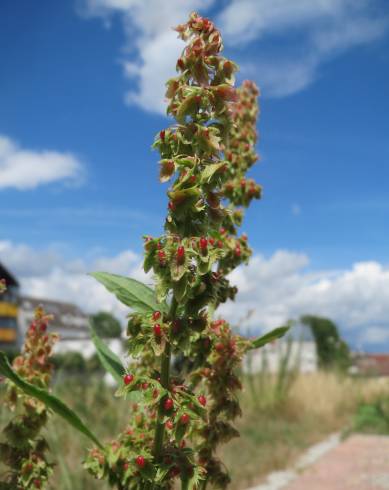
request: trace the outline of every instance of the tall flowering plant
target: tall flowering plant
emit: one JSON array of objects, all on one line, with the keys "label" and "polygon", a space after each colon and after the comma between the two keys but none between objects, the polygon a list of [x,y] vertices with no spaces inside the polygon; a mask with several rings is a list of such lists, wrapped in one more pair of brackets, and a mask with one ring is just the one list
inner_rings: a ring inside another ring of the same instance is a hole
[{"label": "tall flowering plant", "polygon": [[[16,490],[25,489],[42,489],[47,488],[48,480],[53,471],[53,465],[48,460],[46,456],[48,445],[41,432],[47,421],[48,411],[45,404],[33,397],[27,395],[15,386],[12,382],[8,382],[6,401],[11,409],[15,412],[15,416],[4,429],[2,434],[5,440],[0,443],[0,459],[9,469],[0,485],[2,489]],[[51,316],[45,314],[43,308],[36,308],[35,316],[27,331],[22,353],[14,359],[13,364],[14,371],[18,376],[34,386],[44,389],[49,387],[52,369],[50,358],[53,346],[57,339],[56,335],[46,332]]]},{"label": "tall flowering plant", "polygon": [[[173,488],[175,478],[180,477],[183,488],[204,488],[208,484],[224,489],[229,479],[215,453],[217,446],[238,434],[230,422],[241,412],[235,391],[241,387],[235,371],[245,351],[283,334],[283,328],[256,343],[232,334],[231,328],[224,320],[212,318],[219,304],[235,297],[236,288],[230,285],[227,274],[240,264],[247,261],[251,253],[245,235],[238,237],[237,232],[243,216],[242,207],[248,206],[252,199],[260,197],[260,187],[252,180],[244,177],[257,158],[255,153],[257,104],[258,91],[253,83],[245,82],[239,91],[234,88],[235,63],[221,56],[222,46],[221,35],[212,22],[193,12],[188,22],[177,27],[178,34],[187,44],[177,63],[178,76],[167,82],[168,113],[176,119],[175,124],[160,131],[153,146],[160,152],[160,181],[172,183],[168,191],[168,209],[164,235],[157,237],[145,236],[144,270],[153,272],[157,288],[147,291],[147,307],[130,298],[125,294],[139,287],[134,281],[102,273],[94,274],[105,286],[135,310],[129,321],[129,354],[141,360],[141,366],[130,365],[130,371],[124,374],[120,395],[142,394],[131,428],[108,448],[114,465],[110,464],[101,451],[93,451],[87,463],[89,469],[97,476],[108,474],[130,488]],[[172,357],[185,360],[187,368],[172,371]]]},{"label": "tall flowering plant", "polygon": [[[144,236],[144,271],[153,275],[156,284],[154,290],[131,278],[100,272],[91,274],[131,310],[128,325],[128,352],[133,361],[125,368],[91,328],[100,361],[119,384],[117,395],[127,398],[131,407],[128,425],[116,439],[103,446],[75,414],[53,397],[47,400],[51,408],[96,443],[83,463],[89,472],[119,489],[169,490],[175,487],[179,478],[183,490],[227,487],[230,478],[216,456],[217,446],[238,434],[232,422],[241,413],[237,393],[241,386],[236,369],[247,349],[258,348],[283,335],[287,329],[281,328],[255,340],[248,340],[234,334],[226,321],[218,317],[216,311],[219,305],[235,297],[238,289],[229,283],[228,274],[235,268],[248,261],[251,253],[245,235],[237,235],[243,216],[243,209],[260,196],[260,187],[245,175],[257,158],[255,152],[258,91],[252,82],[245,82],[237,91],[234,86],[235,64],[221,55],[223,46],[220,33],[211,21],[192,12],[188,21],[175,29],[186,45],[177,63],[178,75],[167,82],[168,114],[176,120],[170,127],[161,130],[155,138],[154,147],[160,154],[160,181],[171,182],[168,192],[167,214],[163,235],[158,237]],[[9,377],[14,374],[0,357],[0,371]]]}]

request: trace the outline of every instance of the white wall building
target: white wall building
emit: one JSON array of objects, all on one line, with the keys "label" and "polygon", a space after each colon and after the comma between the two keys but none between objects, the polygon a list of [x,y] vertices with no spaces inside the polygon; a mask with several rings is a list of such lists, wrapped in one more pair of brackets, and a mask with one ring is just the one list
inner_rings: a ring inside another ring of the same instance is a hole
[{"label": "white wall building", "polygon": [[[91,339],[89,325],[89,316],[83,312],[80,308],[73,304],[58,301],[44,300],[28,297],[20,297],[19,320],[19,330],[23,339],[28,327],[34,317],[34,310],[41,304],[47,313],[53,315],[54,319],[49,326],[49,331],[59,335],[59,341],[55,344],[54,353],[76,352],[80,353],[86,358],[90,358],[96,351],[95,347]],[[106,339],[105,342],[109,345],[110,349],[118,355],[122,357],[123,351],[122,343],[120,339]]]},{"label": "white wall building", "polygon": [[279,371],[283,363],[287,363],[287,369],[291,370],[295,369],[302,373],[311,373],[316,371],[318,367],[318,359],[316,345],[309,327],[298,324],[291,327],[291,329],[285,337],[266,345],[263,348],[251,351],[246,356],[244,363],[244,368],[245,372],[257,373],[263,371],[270,373],[275,373]]}]

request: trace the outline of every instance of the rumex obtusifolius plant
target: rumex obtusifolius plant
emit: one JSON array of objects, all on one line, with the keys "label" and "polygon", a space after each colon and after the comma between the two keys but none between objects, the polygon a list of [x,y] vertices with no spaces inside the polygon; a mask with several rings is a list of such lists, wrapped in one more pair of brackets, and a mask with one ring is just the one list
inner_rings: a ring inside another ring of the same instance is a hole
[{"label": "rumex obtusifolius plant", "polygon": [[[247,207],[252,199],[260,197],[260,187],[251,179],[245,179],[245,174],[257,159],[255,152],[257,104],[258,91],[253,83],[247,81],[237,92],[233,85],[236,65],[220,55],[222,44],[220,33],[210,21],[192,13],[187,23],[177,27],[178,35],[188,43],[177,63],[178,76],[167,82],[168,113],[176,119],[176,124],[159,132],[153,145],[161,153],[160,168],[160,182],[175,180],[168,191],[168,214],[163,235],[157,238],[145,236],[144,270],[153,272],[156,282],[155,306],[144,311],[135,306],[128,325],[129,353],[140,360],[138,365],[129,365],[130,371],[124,375],[119,394],[142,393],[142,402],[135,405],[136,413],[129,428],[109,449],[108,461],[100,450],[93,450],[86,465],[98,477],[108,474],[112,482],[119,479],[124,488],[172,488],[176,477],[181,477],[182,488],[205,488],[208,483],[216,488],[226,488],[229,478],[221,463],[215,456],[217,446],[238,434],[231,422],[241,413],[236,392],[241,386],[235,371],[246,350],[255,346],[249,341],[233,334],[226,321],[211,318],[219,304],[235,297],[236,288],[230,285],[226,275],[249,258],[251,253],[245,236],[237,237],[243,214],[241,207]],[[120,289],[124,284],[120,278],[97,273],[95,277],[123,299]],[[175,372],[171,370],[171,357],[184,358],[184,368]]]},{"label": "rumex obtusifolius plant", "polygon": [[[49,462],[46,455],[48,444],[40,433],[48,418],[48,410],[42,402],[25,394],[12,383],[8,382],[6,397],[6,402],[15,415],[4,429],[2,435],[5,440],[0,443],[0,459],[9,469],[1,479],[0,488],[6,490],[43,489],[47,488],[48,480],[53,471],[53,464]],[[13,360],[13,368],[19,376],[34,386],[47,389],[50,383],[52,368],[50,361],[53,346],[57,339],[56,334],[48,333],[47,329],[51,316],[45,314],[44,310],[40,307],[35,310],[35,316],[27,331],[22,353]]]},{"label": "rumex obtusifolius plant", "polygon": [[[172,183],[168,191],[168,209],[164,233],[161,237],[145,236],[144,271],[154,274],[155,290],[130,278],[99,272],[91,274],[123,303],[132,309],[128,324],[128,351],[133,359],[126,370],[93,331],[93,338],[102,364],[118,381],[117,395],[127,398],[131,407],[128,425],[116,439],[103,446],[82,422],[57,402],[50,404],[56,412],[96,443],[84,462],[84,467],[98,479],[104,479],[120,490],[170,490],[180,481],[182,490],[228,487],[228,474],[216,456],[216,447],[239,434],[232,423],[241,412],[237,392],[242,387],[236,371],[247,349],[258,348],[283,335],[287,329],[281,328],[255,340],[248,340],[234,334],[226,321],[215,316],[219,304],[235,298],[237,290],[226,277],[233,269],[248,261],[251,254],[245,235],[237,235],[245,207],[261,193],[260,187],[245,175],[257,159],[255,152],[258,91],[252,82],[245,82],[238,91],[234,87],[235,64],[221,55],[222,37],[211,21],[192,12],[187,23],[177,26],[176,31],[186,45],[177,63],[178,75],[167,82],[168,113],[176,122],[158,133],[153,146],[160,154],[160,181]],[[8,375],[7,366],[0,363],[0,371]]]}]

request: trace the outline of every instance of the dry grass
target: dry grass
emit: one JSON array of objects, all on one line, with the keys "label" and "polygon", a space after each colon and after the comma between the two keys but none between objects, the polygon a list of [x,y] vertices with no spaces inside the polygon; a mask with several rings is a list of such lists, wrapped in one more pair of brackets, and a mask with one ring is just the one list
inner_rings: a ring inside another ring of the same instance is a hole
[{"label": "dry grass", "polygon": [[[245,389],[242,394],[242,406],[244,415],[238,424],[242,438],[233,441],[223,449],[222,456],[231,472],[234,481],[230,490],[246,489],[257,482],[270,471],[287,467],[309,446],[335,431],[341,430],[349,424],[359,402],[372,400],[389,389],[388,380],[366,380],[341,377],[331,373],[318,373],[298,377],[291,386],[290,390],[279,397],[274,397],[274,385],[277,380],[264,380],[259,377],[253,378],[251,385],[246,378]],[[83,386],[79,380],[70,380],[66,383],[58,383],[55,391],[69,403],[88,423],[102,440],[108,440],[121,430],[130,415],[126,402],[114,398],[111,390],[96,382],[88,382]],[[98,482],[88,476],[80,465],[89,443],[66,425],[62,420],[53,417],[46,432],[52,449],[53,459],[57,461],[56,476],[52,488],[58,490],[104,490],[109,488],[103,483]],[[3,427],[7,414],[0,404],[0,423]]]}]

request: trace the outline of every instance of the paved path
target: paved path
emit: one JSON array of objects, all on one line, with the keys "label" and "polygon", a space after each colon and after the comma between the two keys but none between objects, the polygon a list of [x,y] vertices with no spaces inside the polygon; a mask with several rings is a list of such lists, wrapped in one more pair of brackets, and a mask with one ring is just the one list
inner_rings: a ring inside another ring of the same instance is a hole
[{"label": "paved path", "polygon": [[297,479],[285,488],[289,490],[380,490],[389,489],[389,437],[356,435],[349,438],[327,454],[315,464],[308,469]]},{"label": "paved path", "polygon": [[[251,490],[389,490],[389,437],[366,435],[354,435],[337,445],[334,440],[325,442],[323,447],[328,447],[327,451],[323,450],[320,455],[317,449],[320,445],[313,448],[303,457],[292,470],[277,473],[270,475],[266,483]],[[316,450],[317,457],[312,457],[312,449],[314,455]]]}]

